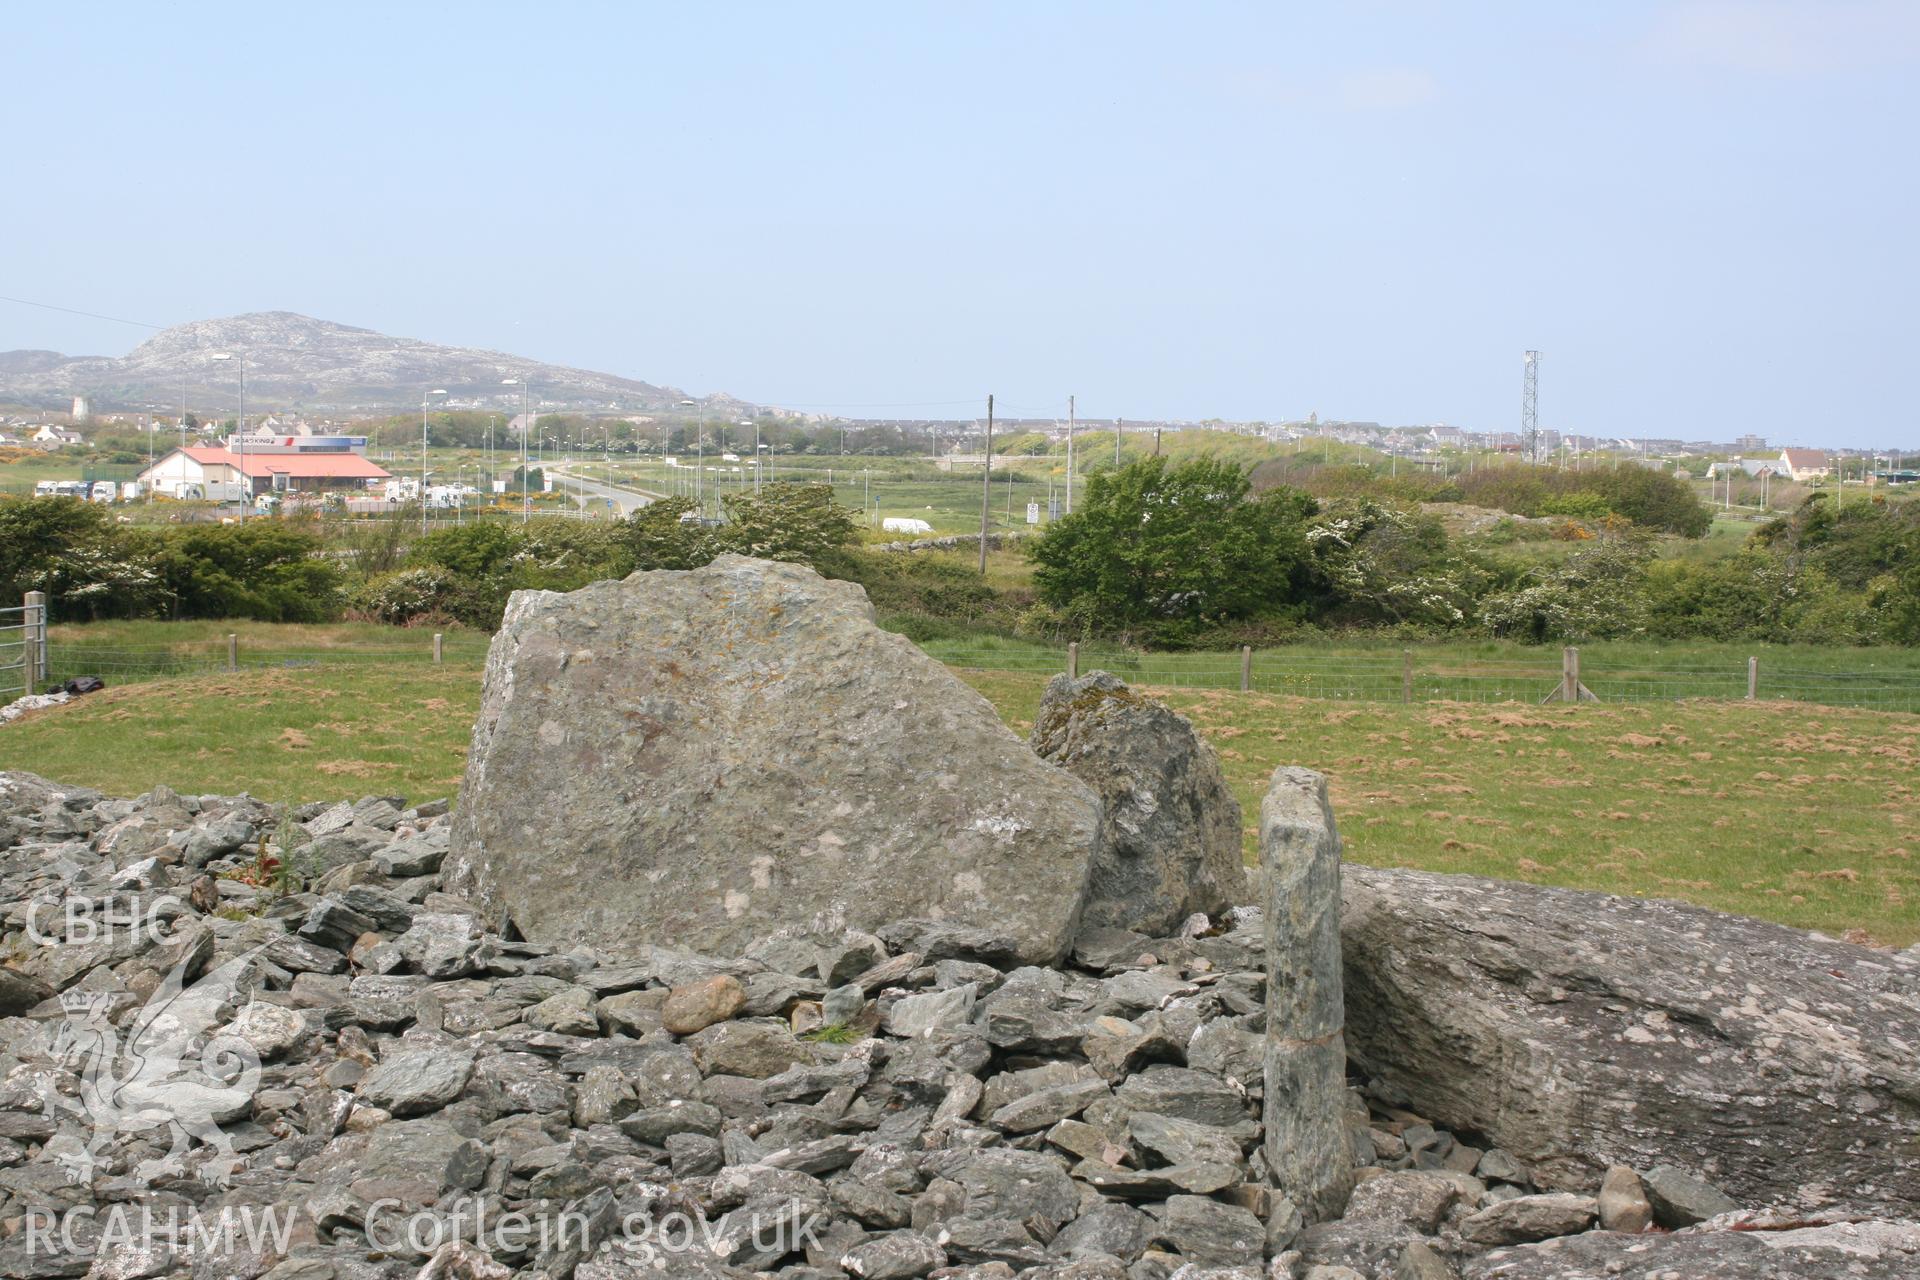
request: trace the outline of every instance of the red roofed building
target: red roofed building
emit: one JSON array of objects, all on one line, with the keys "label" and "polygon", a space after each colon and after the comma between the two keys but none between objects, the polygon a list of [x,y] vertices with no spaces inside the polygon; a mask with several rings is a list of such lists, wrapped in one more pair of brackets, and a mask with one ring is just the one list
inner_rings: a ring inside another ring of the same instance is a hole
[{"label": "red roofed building", "polygon": [[226,499],[272,492],[360,491],[391,478],[389,472],[355,452],[270,453],[260,452],[235,453],[222,446],[190,446],[174,449],[138,475],[140,483],[158,493],[181,498],[196,497]]}]

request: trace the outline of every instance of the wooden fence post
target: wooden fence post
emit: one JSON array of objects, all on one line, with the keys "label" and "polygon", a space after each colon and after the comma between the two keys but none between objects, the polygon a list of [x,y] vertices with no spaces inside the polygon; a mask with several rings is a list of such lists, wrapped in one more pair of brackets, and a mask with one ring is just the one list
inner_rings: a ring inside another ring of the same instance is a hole
[{"label": "wooden fence post", "polygon": [[434,664],[441,664],[443,660],[443,633],[434,633],[432,642],[433,660]]},{"label": "wooden fence post", "polygon": [[1243,693],[1250,691],[1251,684],[1252,649],[1251,645],[1243,645],[1241,655],[1240,689]]},{"label": "wooden fence post", "polygon": [[1570,646],[1565,650],[1567,663],[1566,700],[1577,704],[1581,700],[1583,688],[1580,676],[1580,664],[1579,651],[1577,647]]},{"label": "wooden fence post", "polygon": [[1748,701],[1757,699],[1758,675],[1758,667],[1757,656],[1750,656],[1747,665],[1747,688],[1746,697]]},{"label": "wooden fence post", "polygon": [[1412,700],[1413,682],[1413,657],[1410,649],[1403,649],[1403,676],[1402,683],[1403,703],[1410,704]]},{"label": "wooden fence post", "polygon": [[227,671],[232,672],[237,671],[238,664],[237,659],[238,654],[237,639],[237,633],[227,633]]},{"label": "wooden fence post", "polygon": [[25,594],[23,616],[24,694],[36,693],[41,682],[47,678],[46,642],[47,625],[45,592],[32,591]]},{"label": "wooden fence post", "polygon": [[1070,680],[1077,679],[1078,671],[1078,652],[1079,648],[1078,641],[1070,642],[1067,649],[1066,674]]}]

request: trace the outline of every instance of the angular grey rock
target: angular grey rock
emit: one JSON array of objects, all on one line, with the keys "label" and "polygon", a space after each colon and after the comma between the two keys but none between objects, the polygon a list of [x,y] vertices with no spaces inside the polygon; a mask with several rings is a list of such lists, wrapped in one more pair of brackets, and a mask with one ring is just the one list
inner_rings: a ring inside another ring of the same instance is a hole
[{"label": "angular grey rock", "polygon": [[1116,1097],[1128,1110],[1149,1112],[1191,1121],[1198,1124],[1224,1128],[1249,1118],[1248,1103],[1240,1092],[1225,1082],[1204,1072],[1179,1067],[1154,1065],[1133,1076],[1116,1090]]},{"label": "angular grey rock", "polygon": [[53,988],[37,978],[20,972],[10,967],[0,967],[0,1017],[9,1017],[21,1014],[54,994]]},{"label": "angular grey rock", "polygon": [[1048,1128],[1060,1121],[1077,1115],[1098,1099],[1111,1097],[1106,1083],[1095,1078],[1036,1090],[995,1110],[990,1117],[992,1125],[1011,1133],[1025,1133]]},{"label": "angular grey rock", "polygon": [[1100,850],[1095,859],[1084,918],[1088,926],[1141,931],[1155,937],[1171,934],[1190,914],[1224,911],[1244,884],[1240,807],[1223,777],[1216,754],[1183,716],[1132,690],[1111,673],[1097,671],[1076,679],[1056,675],[1048,684],[1028,739],[1035,752],[1090,785],[1102,799]]},{"label": "angular grey rock", "polygon": [[1208,1266],[1233,1266],[1261,1262],[1266,1241],[1266,1228],[1254,1214],[1243,1208],[1200,1196],[1178,1195],[1168,1198],[1163,1216],[1154,1236],[1189,1261]]},{"label": "angular grey rock", "polygon": [[933,1031],[965,1024],[971,1018],[978,993],[977,984],[968,983],[948,989],[903,997],[889,1007],[882,1021],[890,1034],[904,1038],[923,1036]]},{"label": "angular grey rock", "polygon": [[784,927],[869,928],[915,915],[1012,934],[1022,959],[1048,963],[1069,950],[1097,843],[1100,802],[1084,783],[1038,759],[1004,728],[992,706],[905,638],[879,630],[861,588],[796,566],[727,555],[701,570],[644,573],[571,592],[516,592],[494,639],[444,873],[449,887],[513,921],[530,940],[628,955],[653,942],[720,955]]},{"label": "angular grey rock", "polygon": [[1694,1225],[1717,1215],[1734,1211],[1739,1207],[1731,1198],[1712,1185],[1677,1168],[1661,1165],[1649,1170],[1641,1180],[1655,1219],[1662,1226],[1673,1229]]},{"label": "angular grey rock", "polygon": [[468,1055],[443,1051],[411,1050],[397,1053],[374,1066],[360,1082],[357,1092],[362,1101],[397,1116],[417,1115],[444,1107],[460,1096],[473,1070],[474,1060]]},{"label": "angular grey rock", "polygon": [[916,1280],[945,1265],[947,1261],[946,1251],[928,1237],[912,1231],[900,1231],[887,1234],[849,1250],[838,1262],[846,1271],[862,1280]]},{"label": "angular grey rock", "polygon": [[1349,1053],[1383,1095],[1450,1127],[1482,1134],[1528,1165],[1541,1188],[1590,1191],[1611,1164],[1697,1170],[1739,1203],[1911,1214],[1920,1208],[1920,1057],[1920,973],[1867,948],[1682,904],[1427,873],[1348,867],[1343,924]]},{"label": "angular grey rock", "polygon": [[1384,1221],[1407,1227],[1424,1235],[1436,1234],[1447,1212],[1460,1197],[1460,1189],[1454,1181],[1440,1174],[1408,1170],[1382,1173],[1358,1183],[1350,1198],[1343,1217],[1349,1220]]},{"label": "angular grey rock", "polygon": [[1595,1220],[1597,1208],[1594,1198],[1566,1193],[1544,1193],[1516,1197],[1494,1203],[1466,1217],[1460,1224],[1461,1235],[1474,1243],[1492,1246],[1530,1242],[1585,1231]]},{"label": "angular grey rock", "polygon": [[1267,894],[1264,907],[1267,953],[1267,1035],[1265,1051],[1265,1155],[1274,1182],[1311,1224],[1339,1216],[1353,1187],[1353,1167],[1346,1126],[1346,1056],[1341,959],[1341,847],[1323,776],[1304,769],[1283,766],[1273,773],[1261,809],[1261,854]]},{"label": "angular grey rock", "polygon": [[1455,1280],[1456,1274],[1451,1265],[1430,1247],[1423,1243],[1414,1240],[1404,1246],[1389,1280]]}]

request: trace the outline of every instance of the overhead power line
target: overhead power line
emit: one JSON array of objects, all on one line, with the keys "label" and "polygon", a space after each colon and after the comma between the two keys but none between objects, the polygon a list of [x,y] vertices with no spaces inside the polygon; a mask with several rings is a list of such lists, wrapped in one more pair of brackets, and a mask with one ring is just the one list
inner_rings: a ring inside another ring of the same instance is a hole
[{"label": "overhead power line", "polygon": [[0,295],[0,301],[72,315],[160,331],[168,326],[113,316],[31,300]]}]

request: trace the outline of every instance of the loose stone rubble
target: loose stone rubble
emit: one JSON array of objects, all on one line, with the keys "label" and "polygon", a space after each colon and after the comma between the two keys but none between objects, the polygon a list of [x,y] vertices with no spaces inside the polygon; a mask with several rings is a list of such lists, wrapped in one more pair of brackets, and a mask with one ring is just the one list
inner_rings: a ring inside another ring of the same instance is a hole
[{"label": "loose stone rubble", "polygon": [[[656,944],[611,951],[502,937],[440,877],[452,827],[446,805],[385,797],[281,811],[248,797],[182,796],[163,788],[127,801],[21,774],[0,774],[0,976],[0,1276],[363,1278],[905,1278],[1085,1280],[1573,1280],[1586,1277],[1910,1276],[1920,1272],[1920,1229],[1844,1210],[1766,1219],[1752,1198],[1725,1214],[1696,1166],[1545,1185],[1523,1156],[1389,1103],[1364,1076],[1336,1097],[1355,1184],[1342,1216],[1314,1223],[1272,1185],[1264,1128],[1269,923],[1259,908],[1237,908],[1164,937],[1093,927],[1057,967],[1023,964],[1021,940],[981,924],[903,918],[866,931],[775,932],[707,956]],[[114,1232],[114,1211],[285,1216],[283,1238]],[[1625,1234],[1596,1226],[1676,1222],[1706,1209],[1716,1215],[1671,1233]],[[153,1127],[144,1109],[163,1103],[194,1128]],[[1348,1025],[1369,1015],[1349,989]]]}]

